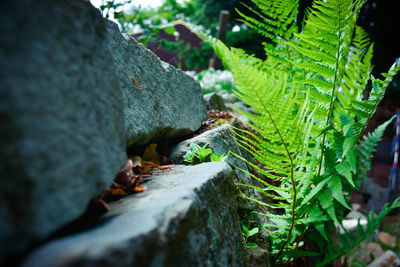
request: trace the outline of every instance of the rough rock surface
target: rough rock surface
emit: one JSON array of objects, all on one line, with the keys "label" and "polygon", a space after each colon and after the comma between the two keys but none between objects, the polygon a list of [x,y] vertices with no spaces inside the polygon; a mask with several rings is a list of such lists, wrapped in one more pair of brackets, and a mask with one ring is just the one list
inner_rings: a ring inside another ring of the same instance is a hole
[{"label": "rough rock surface", "polygon": [[92,196],[98,194],[108,187],[126,158],[122,103],[118,81],[110,54],[106,37],[105,24],[99,11],[86,2],[80,0],[62,1],[42,0],[4,1],[0,10],[0,205],[0,260],[6,254],[23,250],[34,241],[45,238],[56,229],[74,219],[81,214]]},{"label": "rough rock surface", "polygon": [[270,255],[268,250],[260,247],[256,247],[254,248],[249,248],[246,250],[247,256],[248,265],[251,266],[259,266],[270,267]]},{"label": "rough rock surface", "polygon": [[235,94],[233,93],[226,93],[222,94],[222,97],[226,104],[227,103],[234,103],[238,101],[238,100]]},{"label": "rough rock surface", "polygon": [[122,203],[111,203],[110,212],[104,216],[101,224],[91,230],[53,241],[34,251],[21,265],[25,267],[34,266],[177,266],[245,266],[244,244],[241,237],[235,198],[237,190],[232,181],[232,169],[224,162],[203,163],[195,166],[175,166],[171,172],[165,171],[145,184],[149,190],[125,198]]},{"label": "rough rock surface", "polygon": [[[213,152],[216,152],[220,155],[224,154],[227,155],[231,151],[237,155],[241,155],[241,153],[238,146],[234,140],[233,136],[234,134],[229,124],[225,124],[203,133],[190,139],[184,141],[173,147],[168,157],[176,163],[180,164],[184,163],[183,157],[190,148],[190,144],[194,143],[201,146],[208,144],[207,148],[211,148]],[[226,161],[234,168],[235,175],[234,180],[235,183],[253,185],[253,182],[249,175],[239,169],[248,171],[246,163],[232,154],[230,154]],[[254,190],[245,187],[241,187],[241,190],[245,192],[247,195],[254,196]],[[253,203],[249,203],[247,202],[240,203],[241,207],[251,209]]]},{"label": "rough rock surface", "polygon": [[347,254],[347,266],[352,266],[355,260],[362,266],[368,266],[366,265],[374,259],[375,259],[379,257],[384,253],[382,248],[379,243],[374,242],[370,242],[362,241],[358,246],[354,248],[349,252]]},{"label": "rough rock surface", "polygon": [[149,142],[157,142],[188,134],[200,128],[201,122],[207,118],[205,106],[201,89],[199,83],[185,73],[162,61],[154,54],[130,36],[119,33],[118,25],[108,20],[107,25],[110,47],[119,77],[122,91],[125,110],[126,140],[128,146],[132,145],[136,146],[145,144]]},{"label": "rough rock surface", "polygon": [[224,100],[219,94],[215,93],[210,93],[203,96],[206,102],[206,106],[208,110],[212,110],[227,111],[227,109],[225,105]]},{"label": "rough rock surface", "polygon": [[374,260],[374,261],[367,265],[367,267],[383,267],[400,266],[400,259],[393,251],[389,250],[388,250],[379,257]]},{"label": "rough rock surface", "polygon": [[388,187],[381,187],[377,181],[372,177],[367,177],[369,178],[363,180],[363,182],[362,187],[360,191],[364,193],[368,194],[371,196],[369,200],[367,205],[369,210],[373,210],[377,212],[380,212],[387,201],[389,197],[389,191]]},{"label": "rough rock surface", "polygon": [[236,110],[238,109],[242,111],[254,114],[258,113],[253,109],[253,108],[247,105],[240,101],[236,101],[238,102],[230,103],[228,102],[226,105],[228,110],[236,117],[241,121],[242,121],[246,123],[251,123],[251,122],[246,116]]}]

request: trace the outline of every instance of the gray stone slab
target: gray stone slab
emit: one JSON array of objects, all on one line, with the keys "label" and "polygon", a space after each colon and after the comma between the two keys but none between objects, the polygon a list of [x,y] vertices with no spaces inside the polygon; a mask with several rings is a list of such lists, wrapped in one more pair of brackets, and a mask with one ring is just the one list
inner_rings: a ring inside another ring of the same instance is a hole
[{"label": "gray stone slab", "polygon": [[122,90],[125,112],[126,136],[127,144],[136,146],[145,144],[149,142],[158,142],[186,135],[200,128],[201,122],[207,118],[207,114],[201,88],[198,82],[183,72],[162,61],[154,54],[133,38],[120,32],[115,23],[108,20],[107,24],[110,47],[119,77]]},{"label": "gray stone slab", "polygon": [[244,246],[240,232],[239,220],[237,214],[237,204],[235,200],[237,190],[232,181],[232,169],[224,162],[215,162],[191,166],[175,166],[171,172],[165,171],[160,175],[154,176],[151,181],[145,184],[148,191],[126,197],[121,204],[114,203],[110,205],[110,212],[103,217],[103,223],[91,230],[53,241],[36,250],[20,265],[24,267],[35,266],[176,266],[245,266]]},{"label": "gray stone slab", "polygon": [[210,93],[203,96],[206,102],[206,106],[208,110],[212,110],[227,111],[224,100],[220,95],[221,94],[214,93]]},{"label": "gray stone slab", "polygon": [[106,37],[105,25],[100,12],[87,2],[79,0],[63,1],[41,0],[4,1],[0,10],[0,193],[0,259],[8,253],[21,251],[32,243],[45,238],[55,230],[79,216],[85,209],[90,199],[108,187],[125,160],[124,119],[118,79],[115,72]]},{"label": "gray stone slab", "polygon": [[367,177],[369,178],[364,179],[362,185],[361,192],[366,193],[371,195],[370,199],[368,200],[368,204],[367,206],[369,210],[373,210],[376,212],[380,212],[385,204],[388,202],[389,198],[389,192],[390,194],[389,188],[382,187],[377,183],[376,179],[372,177]]}]

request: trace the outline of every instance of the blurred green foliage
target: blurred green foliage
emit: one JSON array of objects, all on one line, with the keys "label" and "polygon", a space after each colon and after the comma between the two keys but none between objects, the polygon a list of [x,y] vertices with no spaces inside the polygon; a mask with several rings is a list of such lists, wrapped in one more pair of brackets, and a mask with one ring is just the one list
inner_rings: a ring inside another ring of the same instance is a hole
[{"label": "blurred green foliage", "polygon": [[209,59],[211,55],[212,51],[210,44],[206,42],[202,42],[201,48],[191,47],[189,43],[185,43],[183,40],[175,41],[161,40],[159,44],[164,50],[173,53],[177,55],[178,69],[182,69],[181,62],[185,62],[186,66],[190,69],[195,70],[199,70],[207,67]]},{"label": "blurred green foliage", "polygon": [[[201,26],[212,35],[216,36],[219,13],[222,9],[230,11],[230,20],[225,42],[228,46],[242,48],[249,54],[253,54],[263,59],[264,53],[261,43],[267,40],[251,29],[246,29],[241,22],[237,21],[238,15],[235,8],[248,15],[252,15],[244,5],[254,6],[251,0],[184,0],[180,3],[176,0],[164,0],[162,5],[156,8],[140,7],[135,0],[103,0],[102,10],[104,16],[108,17],[113,13],[115,19],[120,23],[122,32],[131,32],[144,31],[140,41],[147,46],[151,40],[155,40],[160,30],[157,26],[179,19]],[[372,33],[371,39],[376,43],[374,60],[374,74],[377,76],[391,64],[392,59],[400,56],[400,51],[393,40],[392,35],[386,33],[400,24],[395,15],[397,11],[395,7],[398,0],[387,0],[383,1],[369,0],[360,13],[360,25]],[[212,51],[209,46],[197,49],[187,54],[189,57],[187,65],[194,69],[206,68]],[[299,16],[302,17],[306,8],[311,4],[312,0],[300,0],[300,7]],[[400,88],[398,78],[393,85],[399,92]],[[235,25],[239,27],[239,31],[232,31]],[[168,49],[174,50],[171,45]]]},{"label": "blurred green foliage", "polygon": [[[247,53],[252,54],[262,58],[265,53],[261,44],[264,38],[252,29],[248,29],[240,22],[235,19],[239,17],[234,9],[237,8],[246,14],[248,11],[241,3],[248,5],[252,5],[250,0],[238,1],[240,0],[184,0],[181,4],[176,0],[164,0],[162,5],[156,8],[143,7],[135,5],[135,1],[127,0],[107,0],[101,7],[104,17],[110,17],[112,12],[114,18],[119,22],[122,32],[143,32],[138,40],[146,46],[158,39],[159,32],[163,30],[168,30],[159,26],[180,19],[198,25],[211,34],[216,35],[220,10],[226,10],[230,11],[230,17],[227,34],[225,40],[228,45],[244,49]],[[155,45],[162,46],[166,51],[177,53],[179,58],[185,58],[185,62],[188,67],[195,70],[200,70],[208,67],[208,63],[212,55],[212,49],[205,41],[200,49],[194,48],[190,48],[181,41],[173,42],[165,40],[160,41]],[[234,31],[231,30],[236,26]]]},{"label": "blurred green foliage", "polygon": [[112,12],[114,18],[119,22],[122,32],[135,32],[139,30],[147,30],[178,19],[190,18],[190,17],[194,12],[194,5],[189,1],[185,1],[181,4],[176,1],[178,0],[164,0],[163,4],[157,8],[145,7],[135,4],[135,0],[121,0],[117,1],[113,0],[108,0],[100,7],[104,16],[108,18]]}]

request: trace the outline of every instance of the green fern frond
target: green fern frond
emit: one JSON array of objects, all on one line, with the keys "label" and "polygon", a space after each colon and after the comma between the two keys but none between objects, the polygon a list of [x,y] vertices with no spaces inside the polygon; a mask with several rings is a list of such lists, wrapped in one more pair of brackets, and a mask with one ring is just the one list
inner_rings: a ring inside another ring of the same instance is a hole
[{"label": "green fern frond", "polygon": [[246,5],[244,6],[255,15],[255,17],[251,17],[244,14],[237,10],[239,14],[243,19],[240,20],[252,28],[254,28],[262,35],[268,38],[272,42],[263,42],[267,58],[264,63],[264,70],[270,70],[279,71],[292,74],[290,76],[292,80],[299,70],[289,64],[288,60],[296,60],[299,56],[284,42],[293,38],[293,34],[299,32],[297,20],[299,1],[295,0],[274,0],[270,1],[254,0],[256,7],[256,9]]},{"label": "green fern frond", "polygon": [[371,74],[372,68],[371,61],[372,57],[373,45],[369,40],[368,36],[362,28],[357,26],[355,32],[346,67],[343,79],[344,80],[341,91],[338,95],[340,106],[335,107],[337,112],[343,112],[340,108],[347,109],[351,108],[352,100],[362,101],[363,93]]},{"label": "green fern frond", "polygon": [[[359,141],[360,136],[381,100],[388,85],[400,67],[395,65],[384,75],[385,80],[371,78],[373,87],[367,100],[363,100],[363,92],[370,79],[372,67],[371,62],[373,45],[364,31],[354,23],[365,0],[326,0],[314,1],[312,7],[306,11],[306,20],[300,33],[296,25],[298,1],[266,0],[254,0],[258,9],[247,7],[257,18],[249,17],[240,13],[248,26],[256,28],[275,43],[264,43],[267,59],[263,61],[245,54],[243,50],[226,47],[222,42],[209,38],[215,52],[234,75],[237,89],[235,93],[240,100],[255,109],[255,114],[237,110],[251,121],[248,125],[252,131],[234,129],[236,143],[259,163],[255,164],[236,154],[261,176],[245,172],[258,182],[258,186],[242,184],[238,186],[251,188],[273,201],[267,202],[242,195],[247,199],[271,209],[275,213],[261,212],[255,213],[270,218],[268,223],[274,263],[279,264],[291,260],[303,244],[301,240],[309,228],[315,228],[325,241],[333,241],[329,233],[344,219],[344,209],[350,209],[348,194],[360,185],[359,173],[368,166],[368,158],[388,121],[366,139]],[[346,233],[338,237],[342,245],[332,243],[332,257],[349,249],[359,240]],[[360,230],[360,234],[367,235],[369,231]],[[371,215],[369,220],[374,223],[376,219]]]},{"label": "green fern frond", "polygon": [[[351,250],[357,246],[364,240],[371,235],[379,226],[383,218],[391,211],[395,209],[400,207],[400,198],[398,198],[390,205],[386,203],[377,217],[376,218],[372,210],[367,217],[366,229],[364,230],[359,220],[357,230],[358,230],[356,235],[352,235],[345,231],[345,234],[341,234],[336,231],[336,234],[340,242],[339,244],[333,243],[331,248],[326,250],[324,259],[316,265],[319,266],[324,266],[330,263],[343,256]],[[343,230],[347,230],[343,226],[342,227]]]},{"label": "green fern frond", "polygon": [[238,20],[243,22],[251,28],[255,28],[261,34],[276,42],[280,38],[287,39],[291,38],[291,34],[298,31],[296,21],[297,23],[297,18],[299,2],[295,0],[283,0],[267,1],[253,0],[260,12],[249,6],[244,4],[243,5],[254,14],[258,16],[258,19],[248,16],[236,9],[238,13],[243,19]]},{"label": "green fern frond", "polygon": [[345,199],[343,195],[343,191],[342,184],[340,177],[337,175],[332,175],[329,180],[328,183],[328,188],[330,189],[332,197],[347,209],[351,210],[351,208]]},{"label": "green fern frond", "polygon": [[331,116],[339,89],[341,87],[346,65],[350,50],[352,37],[358,12],[364,1],[348,1],[315,1],[309,14],[303,33],[295,34],[299,41],[288,43],[305,59],[301,62],[293,62],[297,67],[307,70],[308,76],[302,81],[304,84],[313,88],[313,94],[315,103],[319,103],[317,106],[319,113],[326,115],[320,116],[316,119],[322,119],[320,122],[322,127],[326,127],[330,122]]},{"label": "green fern frond", "polygon": [[371,78],[372,82],[372,89],[367,100],[363,101],[356,100],[356,99],[352,100],[350,111],[356,114],[358,121],[364,124],[364,127],[359,129],[358,136],[362,136],[361,135],[366,126],[366,123],[372,116],[376,111],[378,105],[383,98],[386,89],[392,80],[395,75],[399,72],[400,68],[400,64],[394,63],[390,69],[388,73],[384,73],[381,75],[385,77],[385,80],[376,79],[373,77]]},{"label": "green fern frond", "polygon": [[[240,186],[252,188],[254,189],[263,195],[272,199],[279,200],[285,200],[287,199],[286,195],[285,197],[282,197],[275,195],[267,193],[268,191],[260,187],[255,186],[246,184],[236,183],[237,186]],[[273,189],[271,188],[268,189],[271,191],[273,191]]]},{"label": "green fern frond", "polygon": [[[253,165],[251,166],[267,177],[282,182],[280,196],[296,195],[298,190],[296,180],[301,180],[302,172],[295,173],[295,168],[306,168],[308,147],[313,120],[309,108],[308,101],[302,106],[294,91],[286,92],[288,75],[278,72],[266,73],[245,62],[241,61],[241,56],[234,50],[225,50],[225,57],[236,79],[237,95],[240,100],[256,109],[257,115],[245,112],[241,113],[246,116],[254,123],[253,128],[258,134],[247,133],[254,139],[238,134],[236,140],[239,145],[250,153],[263,165],[265,170]],[[257,203],[272,208],[283,208],[287,210],[291,210],[292,216],[286,223],[286,228],[277,228],[282,230],[281,234],[286,236],[285,242],[277,256],[281,253],[287,244],[292,240],[296,215],[296,200],[291,204],[284,202],[273,204],[262,203],[256,199],[247,198]],[[295,167],[295,160],[300,165]],[[272,225],[276,223],[271,217]],[[293,110],[299,111],[293,114]]]},{"label": "green fern frond", "polygon": [[357,174],[362,178],[367,178],[367,173],[370,169],[372,157],[378,142],[382,140],[383,133],[387,127],[393,120],[396,117],[394,116],[379,126],[371,133],[365,134],[363,140],[360,140],[356,146],[356,148],[358,151],[358,158],[359,160],[357,166]]},{"label": "green fern frond", "polygon": [[239,19],[238,21],[244,22],[248,27],[255,29],[262,35],[276,42],[278,40],[276,36],[278,32],[278,30],[274,27],[278,26],[276,22],[262,15],[261,14],[250,7],[244,4],[242,4],[255,14],[262,18],[262,21],[246,15],[241,12],[237,9],[235,9],[238,14],[245,19]]}]

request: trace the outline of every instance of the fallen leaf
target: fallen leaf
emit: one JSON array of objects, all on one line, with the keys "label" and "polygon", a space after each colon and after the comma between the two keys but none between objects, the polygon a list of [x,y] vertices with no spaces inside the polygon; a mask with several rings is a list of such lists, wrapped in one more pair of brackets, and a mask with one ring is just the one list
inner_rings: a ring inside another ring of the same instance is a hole
[{"label": "fallen leaf", "polygon": [[170,166],[158,166],[157,168],[160,170],[170,170],[173,168]]},{"label": "fallen leaf", "polygon": [[110,188],[108,189],[108,193],[112,195],[118,195],[125,196],[128,194],[125,191],[126,188],[124,187],[118,187],[116,188]]},{"label": "fallen leaf", "polygon": [[145,162],[146,161],[152,162],[159,165],[160,161],[160,157],[156,150],[157,146],[157,144],[152,143],[147,146],[143,154],[142,158]]},{"label": "fallen leaf", "polygon": [[144,90],[143,89],[140,85],[138,81],[132,76],[132,81],[138,86],[140,90]]},{"label": "fallen leaf", "polygon": [[133,188],[133,191],[137,192],[141,192],[146,191],[146,187],[142,186],[142,185],[138,186],[137,186]]}]

